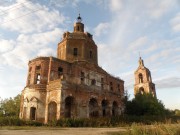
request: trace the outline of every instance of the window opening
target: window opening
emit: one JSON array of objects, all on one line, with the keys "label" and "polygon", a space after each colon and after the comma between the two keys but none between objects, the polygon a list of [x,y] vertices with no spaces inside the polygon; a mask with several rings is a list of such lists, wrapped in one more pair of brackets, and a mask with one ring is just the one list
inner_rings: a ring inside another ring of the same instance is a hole
[{"label": "window opening", "polygon": [[89,54],[90,58],[94,57],[92,55],[92,51],[90,51]]},{"label": "window opening", "polygon": [[81,71],[81,83],[84,83],[85,77],[85,73]]},{"label": "window opening", "polygon": [[113,84],[114,83],[110,82],[110,90],[113,91]]},{"label": "window opening", "polygon": [[63,73],[63,69],[64,68],[60,67],[58,69],[58,77],[60,77]]},{"label": "window opening", "polygon": [[92,78],[91,85],[96,85],[96,81],[97,80],[93,79]]},{"label": "window opening", "polygon": [[78,48],[74,48],[74,50],[73,55],[76,56],[78,55]]}]

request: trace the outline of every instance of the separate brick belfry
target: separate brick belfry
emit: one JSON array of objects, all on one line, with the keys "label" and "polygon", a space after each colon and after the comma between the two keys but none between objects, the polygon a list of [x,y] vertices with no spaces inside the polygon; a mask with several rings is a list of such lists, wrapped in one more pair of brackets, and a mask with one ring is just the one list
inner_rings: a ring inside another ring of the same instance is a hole
[{"label": "separate brick belfry", "polygon": [[102,117],[108,117],[120,115],[123,112],[124,108],[123,100],[124,96],[124,81],[117,77],[111,75],[101,68],[98,64],[97,50],[97,46],[93,40],[93,36],[89,33],[84,31],[84,25],[80,16],[77,17],[77,21],[74,25],[74,32],[65,32],[63,35],[63,39],[58,44],[57,53],[57,57],[38,57],[29,61],[29,67],[26,86],[23,90],[21,95],[20,118],[27,120],[33,120],[42,122],[47,123],[48,121],[57,120],[61,118],[79,118]]},{"label": "separate brick belfry", "polygon": [[144,63],[142,59],[141,58],[140,56],[139,61],[139,65],[138,69],[134,72],[135,78],[134,93],[135,95],[140,92],[140,93],[144,94],[142,93],[152,93],[156,98],[156,92],[155,85],[152,81],[151,74],[150,70],[144,66]]}]

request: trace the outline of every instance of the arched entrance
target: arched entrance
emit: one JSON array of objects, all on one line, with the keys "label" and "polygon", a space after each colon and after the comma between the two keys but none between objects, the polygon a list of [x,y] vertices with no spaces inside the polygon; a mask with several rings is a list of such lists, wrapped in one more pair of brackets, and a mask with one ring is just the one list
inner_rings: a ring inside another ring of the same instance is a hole
[{"label": "arched entrance", "polygon": [[114,101],[112,105],[112,116],[118,116],[118,105],[116,101]]},{"label": "arched entrance", "polygon": [[95,98],[91,98],[89,102],[89,117],[98,117],[99,116],[98,109],[98,104],[96,99]]},{"label": "arched entrance", "polygon": [[48,121],[56,120],[57,116],[56,118],[57,112],[57,106],[56,102],[52,101],[54,102],[50,102],[48,105]]},{"label": "arched entrance", "polygon": [[65,116],[66,118],[70,118],[73,117],[75,110],[75,101],[73,97],[69,96],[65,99]]},{"label": "arched entrance", "polygon": [[104,117],[108,116],[108,101],[107,100],[103,100],[102,103],[102,116]]}]

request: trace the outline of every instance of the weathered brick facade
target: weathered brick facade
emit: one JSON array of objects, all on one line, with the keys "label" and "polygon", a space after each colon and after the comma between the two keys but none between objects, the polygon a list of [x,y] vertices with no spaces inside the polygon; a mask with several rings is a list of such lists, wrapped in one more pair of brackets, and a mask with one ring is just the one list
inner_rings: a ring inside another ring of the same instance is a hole
[{"label": "weathered brick facade", "polygon": [[152,93],[156,98],[156,92],[155,85],[152,81],[151,74],[150,70],[144,66],[144,63],[142,59],[141,60],[141,56],[139,60],[139,65],[138,69],[134,72],[135,78],[134,93],[135,94],[140,92],[143,93]]},{"label": "weathered brick facade", "polygon": [[57,58],[53,57],[39,57],[29,61],[29,68],[26,86],[22,92],[20,112],[20,118],[24,119],[28,119],[40,121],[46,123],[51,120],[55,119],[59,119],[64,117],[69,118],[78,118],[101,117],[107,117],[115,115],[120,115],[124,108],[123,104],[124,86],[124,81],[107,73],[107,72],[98,66],[97,47],[93,40],[92,35],[84,32],[84,25],[81,21],[81,17],[79,16],[74,26],[74,30],[72,33],[68,32],[64,32],[62,41],[58,44],[57,53]]}]

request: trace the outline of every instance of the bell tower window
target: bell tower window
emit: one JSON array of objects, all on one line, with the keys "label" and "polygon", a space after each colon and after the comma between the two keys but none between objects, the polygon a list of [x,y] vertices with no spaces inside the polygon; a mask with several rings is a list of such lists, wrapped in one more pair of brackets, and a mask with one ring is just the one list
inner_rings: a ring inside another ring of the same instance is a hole
[{"label": "bell tower window", "polygon": [[40,69],[41,71],[41,66],[36,66],[36,73],[35,84],[40,84],[41,78]]},{"label": "bell tower window", "polygon": [[74,48],[73,53],[74,56],[77,56],[78,54],[78,48]]},{"label": "bell tower window", "polygon": [[140,72],[139,77],[139,83],[143,83],[143,76]]}]

